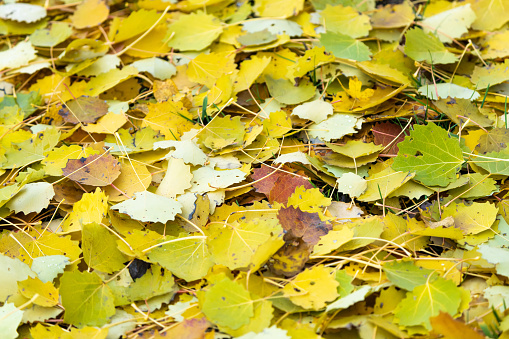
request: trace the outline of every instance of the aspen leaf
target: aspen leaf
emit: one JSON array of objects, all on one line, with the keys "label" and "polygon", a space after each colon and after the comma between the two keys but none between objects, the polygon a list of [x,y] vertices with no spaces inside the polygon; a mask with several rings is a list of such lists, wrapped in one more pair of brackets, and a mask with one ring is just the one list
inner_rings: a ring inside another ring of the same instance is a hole
[{"label": "aspen leaf", "polygon": [[429,279],[432,283],[438,276],[430,276],[434,271],[417,266],[410,261],[392,261],[384,264],[383,269],[388,279],[398,287],[411,292],[416,287],[425,284]]},{"label": "aspen leaf", "polygon": [[307,102],[297,106],[293,109],[292,114],[298,116],[299,118],[306,119],[310,120],[318,124],[323,121],[327,119],[328,116],[333,114],[333,106],[329,103],[322,100],[313,100],[315,101]]},{"label": "aspen leaf", "polygon": [[195,58],[189,62],[188,68],[186,73],[190,80],[206,85],[208,88],[212,88],[216,81],[224,74],[233,74],[235,69],[234,58],[234,54],[226,52],[219,53],[211,52],[213,53],[205,54],[201,53]]},{"label": "aspen leaf", "polygon": [[17,329],[22,320],[23,315],[23,311],[18,309],[13,303],[4,303],[0,308],[0,330],[5,339],[13,339],[18,338],[18,334]]},{"label": "aspen leaf", "polygon": [[486,30],[491,31],[501,27],[503,25],[508,21],[509,5],[504,2],[497,1],[493,0],[473,0],[472,3],[472,9],[476,14],[476,19],[473,23],[471,27],[477,30]]},{"label": "aspen leaf", "polygon": [[457,7],[440,13],[427,18],[423,21],[424,33],[437,32],[439,38],[441,42],[448,43],[452,42],[452,40],[460,37],[465,33],[467,33],[469,28],[476,18],[476,15],[469,4]]},{"label": "aspen leaf", "polygon": [[46,8],[42,7],[42,6],[25,3],[9,3],[0,5],[0,18],[3,19],[16,21],[21,22],[30,23],[38,21],[43,18],[47,16]]},{"label": "aspen leaf", "polygon": [[154,222],[160,222],[164,223],[170,220],[174,220],[176,214],[181,212],[181,204],[173,199],[162,196],[146,191],[134,193],[134,197],[119,204],[114,205],[111,209],[115,209],[122,213],[127,214],[136,220]]},{"label": "aspen leaf", "polygon": [[367,36],[371,28],[370,21],[368,16],[360,13],[352,7],[340,5],[334,6],[327,5],[321,13],[321,16],[324,20],[327,31],[344,34],[352,38]]},{"label": "aspen leaf", "polygon": [[42,182],[37,182],[35,183],[30,183],[22,187],[20,191],[6,205],[7,208],[16,212],[22,212],[26,214],[33,212],[39,213],[43,209],[47,207],[55,194],[53,187],[50,183]]},{"label": "aspen leaf", "polygon": [[288,17],[296,15],[303,9],[304,4],[304,0],[279,0],[275,1],[267,0],[255,0],[254,10],[262,17]]},{"label": "aspen leaf", "polygon": [[149,260],[157,263],[169,270],[178,277],[190,282],[204,277],[213,265],[213,262],[205,239],[196,237],[191,238],[186,234],[182,233],[179,238],[170,236],[167,240],[173,240],[173,242],[161,245],[151,250],[148,256]]},{"label": "aspen leaf", "polygon": [[69,159],[65,167],[62,169],[63,175],[74,181],[83,184],[95,186],[105,186],[110,184],[117,179],[120,174],[120,163],[110,154],[96,154],[86,157],[88,158],[74,159]]},{"label": "aspen leaf", "polygon": [[17,45],[10,49],[0,52],[0,70],[7,68],[17,68],[22,66],[26,66],[29,62],[36,58],[36,52],[34,48],[30,42],[22,41],[17,44]]},{"label": "aspen leaf", "polygon": [[312,213],[304,212],[299,209],[292,206],[287,208],[281,208],[278,214],[278,218],[284,230],[287,232],[285,236],[289,239],[301,239],[309,245],[314,245],[319,241],[320,237],[328,233],[332,229],[331,225],[321,220],[318,213]]},{"label": "aspen leaf", "polygon": [[63,232],[68,232],[81,231],[83,225],[95,222],[97,223],[101,223],[103,218],[105,217],[108,209],[107,196],[97,187],[96,191],[91,193],[85,193],[79,201],[73,205],[73,211],[68,216],[62,225]]},{"label": "aspen leaf", "polygon": [[353,134],[357,133],[357,129],[361,127],[363,119],[357,116],[350,114],[336,113],[321,122],[317,124],[314,124],[309,127],[309,135],[314,138],[317,138],[323,141],[330,141],[335,139],[339,139],[346,135]]},{"label": "aspen leaf", "polygon": [[452,281],[441,278],[437,278],[434,282],[427,281],[425,284],[415,287],[413,291],[408,293],[406,298],[401,302],[395,312],[396,319],[398,319],[400,325],[421,325],[431,329],[430,318],[439,314],[439,312],[446,312],[452,315],[456,314],[461,302],[461,291]]},{"label": "aspen leaf", "polygon": [[209,166],[205,166],[198,169],[193,172],[193,178],[191,182],[192,186],[190,189],[191,192],[198,193],[202,193],[214,191],[220,188],[224,188],[228,187],[233,184],[240,182],[246,177],[246,173],[241,171],[237,169],[229,170],[215,170]]},{"label": "aspen leaf", "polygon": [[109,7],[104,1],[100,0],[85,0],[77,7],[75,12],[71,19],[72,23],[77,29],[81,29],[89,27],[97,26],[107,19],[109,12]]},{"label": "aspen leaf", "polygon": [[39,29],[30,35],[30,41],[34,46],[43,47],[51,47],[55,46],[64,41],[72,35],[73,31],[69,24],[62,22],[53,22],[49,28]]},{"label": "aspen leaf", "polygon": [[248,291],[241,285],[230,280],[226,277],[217,282],[207,291],[203,295],[203,300],[201,303],[201,311],[212,321],[220,325],[229,327],[234,330],[248,323],[250,318],[254,315],[253,304]]},{"label": "aspen leaf", "polygon": [[223,27],[218,19],[212,15],[200,12],[182,16],[176,21],[168,26],[167,40],[169,46],[177,49],[181,51],[195,50],[194,51],[202,50],[207,47],[221,34]]},{"label": "aspen leaf", "polygon": [[315,93],[315,89],[313,85],[308,81],[304,79],[300,82],[298,86],[294,86],[294,85],[291,81],[283,79],[273,79],[269,76],[266,76],[265,79],[270,93],[275,99],[284,104],[292,105],[293,104],[297,104],[308,100],[313,97]]},{"label": "aspen leaf", "polygon": [[127,18],[123,19],[118,23],[118,27],[112,41],[119,42],[129,39],[145,32],[159,19],[160,15],[154,10],[139,9],[141,10],[131,12]]},{"label": "aspen leaf", "polygon": [[82,230],[82,244],[83,256],[85,261],[89,267],[103,272],[110,273],[120,270],[126,265],[122,264],[127,261],[127,258],[117,249],[116,238],[107,227],[94,223],[83,225]]},{"label": "aspen leaf", "polygon": [[337,288],[339,284],[335,279],[334,270],[327,268],[322,265],[319,265],[300,273],[283,288],[283,292],[286,297],[289,297],[292,302],[307,309],[318,310],[326,306],[326,302],[332,301],[338,297]]},{"label": "aspen leaf", "polygon": [[66,102],[64,106],[59,110],[59,114],[63,117],[65,121],[73,124],[84,123],[93,123],[99,118],[108,113],[108,106],[106,102],[98,98],[83,96]]},{"label": "aspen leaf", "polygon": [[98,275],[94,272],[81,272],[75,271],[73,272],[65,272],[61,278],[60,292],[62,300],[62,304],[65,308],[64,318],[66,322],[72,323],[81,328],[88,326],[103,326],[115,312],[114,301],[114,297],[109,287],[101,281]]},{"label": "aspen leaf", "polygon": [[[432,185],[445,186],[452,182],[456,179],[456,174],[464,161],[461,149],[456,141],[450,137],[446,131],[440,128],[433,123],[423,126],[417,126],[404,141],[398,144],[399,152],[394,162],[393,168],[397,170],[415,172],[415,179],[427,185]],[[418,144],[417,148],[414,146]]]},{"label": "aspen leaf", "polygon": [[432,33],[426,33],[419,28],[412,28],[405,35],[406,42],[405,47],[405,52],[408,56],[417,61],[424,61],[435,64],[447,64],[455,62],[458,59],[453,54],[449,52],[438,38],[437,36]]},{"label": "aspen leaf", "polygon": [[119,281],[115,280],[110,281],[107,285],[110,289],[114,297],[115,306],[127,305],[139,300],[146,300],[150,298],[172,292],[174,289],[174,279],[170,272],[157,265],[152,265],[143,276],[134,280],[129,276]]},{"label": "aspen leaf", "polygon": [[362,42],[344,34],[332,32],[328,32],[320,35],[320,42],[325,48],[328,52],[333,53],[334,56],[338,58],[355,60],[358,61],[365,61],[370,60],[371,53],[367,45]]},{"label": "aspen leaf", "polygon": [[21,293],[25,298],[32,299],[36,294],[38,295],[33,302],[34,304],[46,307],[51,307],[57,305],[59,301],[59,296],[58,291],[51,282],[43,282],[37,278],[30,278],[18,282],[18,286]]}]

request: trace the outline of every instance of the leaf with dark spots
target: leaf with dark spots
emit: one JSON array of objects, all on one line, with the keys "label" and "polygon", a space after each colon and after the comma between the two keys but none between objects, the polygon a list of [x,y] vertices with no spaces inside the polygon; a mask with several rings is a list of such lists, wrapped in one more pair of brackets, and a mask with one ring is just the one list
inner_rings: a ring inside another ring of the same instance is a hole
[{"label": "leaf with dark spots", "polygon": [[475,150],[482,154],[485,154],[491,152],[499,152],[507,147],[507,143],[509,143],[509,130],[505,128],[494,128],[487,133],[480,136],[477,144]]},{"label": "leaf with dark spots", "polygon": [[120,176],[120,164],[116,158],[109,154],[95,154],[85,158],[68,160],[65,168],[63,168],[63,175],[80,184],[95,186],[105,186],[110,184]]},{"label": "leaf with dark spots", "polygon": [[301,211],[299,208],[295,208],[292,206],[287,208],[281,208],[278,214],[278,218],[283,228],[287,233],[285,235],[285,239],[287,242],[301,239],[309,245],[312,246],[318,243],[320,237],[328,233],[332,229],[332,225],[321,220],[318,213],[310,213]]},{"label": "leaf with dark spots", "polygon": [[274,254],[272,259],[269,263],[269,267],[273,273],[287,277],[291,277],[301,272],[309,258],[311,251],[311,246],[310,246],[301,240],[295,244],[293,243],[287,244],[280,249]]},{"label": "leaf with dark spots", "polygon": [[108,105],[105,100],[102,100],[96,97],[81,96],[75,99],[67,101],[58,112],[58,113],[66,122],[74,124],[83,123],[93,123],[108,113]]}]

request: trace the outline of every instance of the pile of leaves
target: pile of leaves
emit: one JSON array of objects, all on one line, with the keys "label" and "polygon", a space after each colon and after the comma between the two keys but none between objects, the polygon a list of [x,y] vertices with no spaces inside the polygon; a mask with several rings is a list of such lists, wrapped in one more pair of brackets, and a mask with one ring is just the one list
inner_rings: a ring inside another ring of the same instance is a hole
[{"label": "pile of leaves", "polygon": [[112,0],[50,0],[0,4],[0,31],[3,35],[0,56],[0,283],[0,331],[2,338],[278,338],[405,338],[420,337],[509,338],[509,203],[507,179],[509,175],[507,100],[509,93],[509,3],[501,0],[430,1],[318,0],[142,0],[127,2]]}]

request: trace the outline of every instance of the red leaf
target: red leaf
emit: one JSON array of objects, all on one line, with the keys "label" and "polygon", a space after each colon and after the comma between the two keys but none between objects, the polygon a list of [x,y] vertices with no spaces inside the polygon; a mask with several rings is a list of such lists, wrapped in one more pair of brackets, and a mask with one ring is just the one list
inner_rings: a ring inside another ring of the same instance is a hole
[{"label": "red leaf", "polygon": [[305,179],[300,176],[288,174],[285,173],[285,175],[282,175],[277,179],[268,196],[268,199],[270,203],[277,202],[284,204],[286,204],[290,196],[294,193],[296,188],[303,185],[306,189],[310,189],[314,187],[309,181]]},{"label": "red leaf", "polygon": [[397,155],[399,149],[397,145],[399,142],[404,141],[405,133],[401,133],[402,127],[396,124],[389,122],[385,122],[381,123],[377,123],[372,129],[374,136],[374,143],[378,145],[382,145],[387,146],[391,144],[390,148],[383,151],[384,154]]},{"label": "red leaf", "polygon": [[256,190],[256,192],[262,193],[268,196],[275,183],[279,177],[285,173],[276,169],[271,168],[267,166],[261,166],[263,167],[253,169],[253,174],[251,174],[251,178],[256,181],[257,180],[261,180],[253,184],[253,186]]}]

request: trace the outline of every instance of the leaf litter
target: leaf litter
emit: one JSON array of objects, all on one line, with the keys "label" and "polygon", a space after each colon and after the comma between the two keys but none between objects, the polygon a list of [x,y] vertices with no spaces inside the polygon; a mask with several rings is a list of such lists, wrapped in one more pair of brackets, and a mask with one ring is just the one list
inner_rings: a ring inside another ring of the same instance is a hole
[{"label": "leaf litter", "polygon": [[0,217],[2,228],[0,236],[0,328],[3,338],[179,338],[399,338],[432,337],[504,338],[509,336],[508,285],[509,218],[507,126],[509,6],[505,1],[486,0],[444,1],[307,0],[143,1],[126,3],[101,0],[86,0],[74,3],[51,0],[44,3],[12,3],[0,5],[0,29],[4,37],[0,53]]}]

